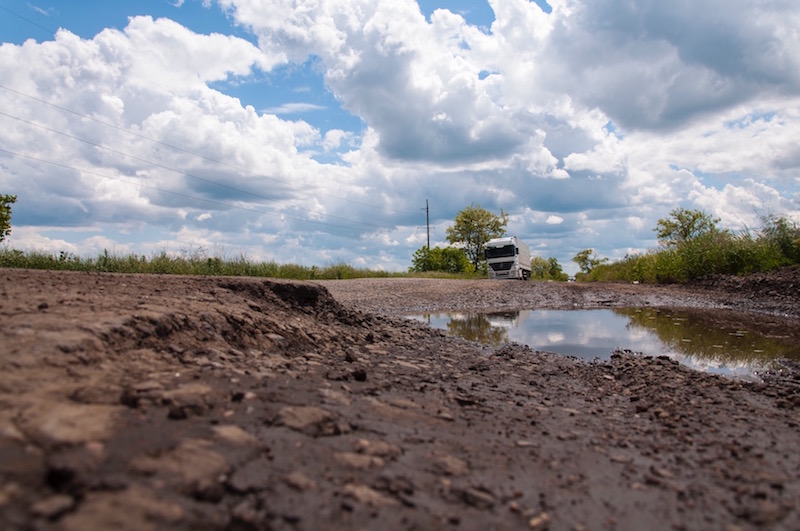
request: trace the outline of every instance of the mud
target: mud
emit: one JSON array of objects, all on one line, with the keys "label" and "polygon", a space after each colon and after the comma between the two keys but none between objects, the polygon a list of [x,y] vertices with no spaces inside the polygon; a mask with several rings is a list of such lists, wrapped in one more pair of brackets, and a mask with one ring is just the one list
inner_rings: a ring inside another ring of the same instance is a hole
[{"label": "mud", "polygon": [[123,275],[1,270],[0,287],[0,528],[11,529],[790,529],[800,528],[800,456],[797,452],[800,376],[790,362],[758,382],[746,382],[695,372],[668,360],[618,352],[607,363],[586,363],[513,345],[494,350],[453,338],[401,317],[405,313],[435,310],[525,309],[646,305],[730,310],[747,319],[767,319],[779,328],[797,326],[797,272],[730,288],[732,280],[712,279],[688,288],[639,286],[396,279],[299,283],[257,279]]}]

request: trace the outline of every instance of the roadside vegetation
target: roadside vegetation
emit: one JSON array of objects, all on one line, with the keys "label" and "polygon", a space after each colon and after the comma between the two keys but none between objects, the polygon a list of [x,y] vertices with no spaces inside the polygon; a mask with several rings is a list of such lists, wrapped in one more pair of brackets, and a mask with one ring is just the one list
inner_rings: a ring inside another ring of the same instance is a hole
[{"label": "roadside vegetation", "polygon": [[42,252],[24,252],[16,250],[0,249],[0,267],[91,272],[109,272],[155,274],[235,276],[267,277],[303,280],[342,279],[372,277],[389,277],[395,275],[389,272],[356,268],[344,263],[333,264],[323,267],[250,261],[245,255],[232,260],[206,256],[202,251],[187,253],[181,256],[170,255],[164,251],[150,256],[132,254],[124,255],[111,254],[106,251],[95,258],[85,258],[62,252],[56,255]]},{"label": "roadside vegetation", "polygon": [[[105,251],[95,258],[85,258],[68,253],[25,252],[0,246],[0,267],[75,271],[195,275],[246,276],[306,280],[402,277],[457,278],[485,278],[487,269],[482,249],[488,239],[505,235],[508,216],[503,212],[496,215],[474,204],[459,212],[453,226],[447,228],[448,247],[423,247],[415,252],[407,274],[357,268],[345,263],[335,263],[323,267],[250,261],[245,255],[232,259],[210,257],[201,250],[175,256],[163,251],[149,257],[135,254],[117,255]],[[719,220],[700,210],[675,209],[668,217],[659,220],[655,229],[659,240],[659,249],[627,256],[616,263],[597,256],[593,249],[583,249],[572,258],[581,270],[574,278],[579,281],[617,281],[651,283],[684,283],[713,274],[745,275],[800,264],[800,225],[783,217],[765,216],[759,229],[736,232],[718,227]],[[555,258],[532,257],[531,279],[564,281],[569,278]],[[11,233],[11,208],[17,196],[0,194],[0,243]]]},{"label": "roadside vegetation", "polygon": [[784,266],[800,264],[800,226],[783,217],[767,216],[762,219],[762,225],[759,229],[736,232],[718,227],[719,220],[699,210],[676,209],[671,212],[669,217],[659,220],[655,230],[658,236],[660,245],[659,249],[627,256],[619,261],[611,263],[596,257],[592,249],[583,250],[573,259],[582,270],[575,278],[580,281],[618,281],[652,283],[684,283],[714,274],[744,275],[770,271]]}]

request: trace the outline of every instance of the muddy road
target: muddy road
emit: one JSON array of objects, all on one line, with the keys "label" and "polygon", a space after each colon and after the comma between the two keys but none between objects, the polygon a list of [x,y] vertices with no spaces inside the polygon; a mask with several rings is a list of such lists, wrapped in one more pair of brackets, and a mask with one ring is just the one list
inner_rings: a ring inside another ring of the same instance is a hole
[{"label": "muddy road", "polygon": [[586,363],[513,345],[494,350],[453,338],[398,316],[433,310],[480,310],[653,305],[735,310],[746,318],[766,318],[777,327],[791,329],[798,319],[796,275],[714,280],[690,288],[396,279],[297,283],[258,279],[151,276],[0,270],[0,527],[6,529],[793,529],[800,528],[799,377],[790,364],[760,382],[744,382],[696,372],[668,360],[621,354],[604,363]]}]

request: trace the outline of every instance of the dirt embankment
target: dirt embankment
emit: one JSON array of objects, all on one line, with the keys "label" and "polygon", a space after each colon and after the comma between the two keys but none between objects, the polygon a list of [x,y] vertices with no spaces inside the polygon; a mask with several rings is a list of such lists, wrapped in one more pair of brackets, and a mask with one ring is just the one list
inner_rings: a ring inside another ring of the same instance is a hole
[{"label": "dirt embankment", "polygon": [[792,373],[762,384],[744,383],[695,372],[667,360],[618,355],[606,363],[589,364],[512,345],[492,352],[394,315],[436,309],[503,309],[513,295],[515,308],[644,305],[725,307],[781,314],[786,303],[759,296],[747,307],[739,295],[703,287],[685,289],[615,286],[398,280],[326,282],[319,285],[254,279],[164,277],[1,270],[0,277],[0,526],[4,529],[668,529],[792,529],[800,527],[800,454],[796,453],[800,380]]}]

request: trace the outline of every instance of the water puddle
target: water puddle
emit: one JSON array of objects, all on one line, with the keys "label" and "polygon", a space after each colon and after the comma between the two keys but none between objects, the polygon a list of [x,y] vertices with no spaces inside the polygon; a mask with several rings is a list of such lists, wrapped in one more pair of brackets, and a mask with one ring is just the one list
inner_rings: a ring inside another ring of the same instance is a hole
[{"label": "water puddle", "polygon": [[800,359],[800,342],[798,338],[775,327],[745,325],[733,319],[720,320],[719,312],[693,312],[648,308],[620,308],[592,310],[530,310],[496,313],[444,313],[408,316],[427,323],[432,327],[445,330],[451,335],[497,347],[512,341],[525,344],[535,349],[587,359],[608,359],[615,349],[626,349],[654,356],[666,355],[696,369],[735,376],[746,376],[769,366],[770,362],[781,357]]}]

